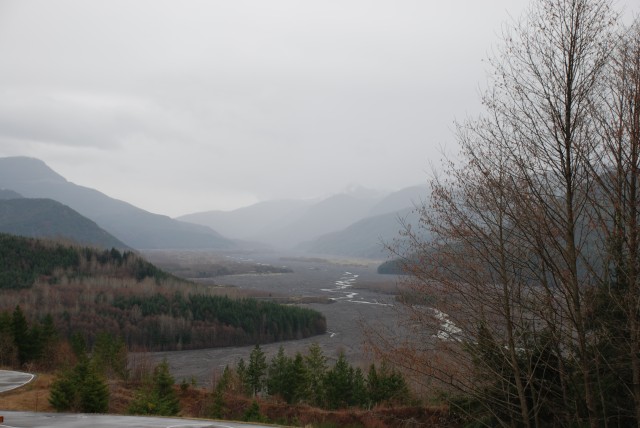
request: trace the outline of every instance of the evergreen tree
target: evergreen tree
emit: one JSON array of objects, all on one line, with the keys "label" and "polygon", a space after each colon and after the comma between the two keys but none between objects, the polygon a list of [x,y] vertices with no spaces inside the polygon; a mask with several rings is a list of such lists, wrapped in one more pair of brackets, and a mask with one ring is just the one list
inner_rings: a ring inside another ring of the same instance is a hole
[{"label": "evergreen tree", "polygon": [[353,373],[352,383],[351,404],[355,406],[361,407],[365,407],[368,405],[369,401],[366,382],[363,372],[360,368],[356,368]]},{"label": "evergreen tree", "polygon": [[367,378],[367,385],[369,400],[373,405],[391,401],[401,403],[406,402],[409,396],[409,390],[403,375],[396,371],[391,369],[387,363],[383,361],[378,370],[373,363],[370,367]]},{"label": "evergreen tree", "polygon": [[129,407],[129,413],[136,414],[149,414],[167,416],[172,416],[177,414],[180,410],[179,400],[173,388],[175,381],[169,371],[168,363],[164,360],[163,362],[154,368],[152,379],[144,381],[142,386],[137,392],[135,397]]},{"label": "evergreen tree", "polygon": [[83,335],[77,332],[71,336],[71,347],[74,354],[79,360],[86,359],[87,357],[87,346],[86,341]]},{"label": "evergreen tree", "polygon": [[265,419],[260,412],[260,409],[257,401],[253,400],[252,403],[246,411],[243,417],[243,420],[249,422],[265,422]]},{"label": "evergreen tree", "polygon": [[31,351],[30,343],[29,328],[28,323],[24,314],[19,305],[15,307],[12,316],[12,326],[13,340],[17,348],[19,362],[21,366],[31,358],[30,351]]},{"label": "evergreen tree", "polygon": [[79,362],[74,371],[75,382],[79,405],[79,410],[88,413],[104,413],[108,410],[109,396],[108,388],[105,382],[99,373],[94,368],[87,359]]},{"label": "evergreen tree", "polygon": [[302,355],[298,351],[291,364],[289,381],[286,388],[284,398],[290,404],[299,402],[304,395],[307,386],[306,383],[308,378],[305,363]]},{"label": "evergreen tree", "polygon": [[247,368],[246,364],[243,358],[240,358],[240,359],[237,364],[236,369],[236,374],[237,372],[239,382],[243,390],[247,393],[249,393],[248,383]]},{"label": "evergreen tree", "polygon": [[226,366],[220,378],[216,384],[213,393],[213,400],[210,408],[208,412],[210,417],[218,419],[224,418],[226,409],[225,400],[225,395],[231,386],[232,378],[232,373],[228,366]]},{"label": "evergreen tree", "polygon": [[50,390],[49,402],[55,410],[60,412],[72,410],[75,406],[76,393],[77,389],[71,369],[66,371],[58,374],[58,375],[52,384]]},{"label": "evergreen tree", "polygon": [[12,325],[12,315],[8,312],[2,312],[0,315],[0,366],[12,366],[16,363],[18,356],[17,347],[15,343]]},{"label": "evergreen tree", "polygon": [[319,406],[323,406],[326,394],[324,381],[327,368],[327,360],[318,344],[314,343],[309,347],[308,352],[304,359],[305,363],[306,381],[306,387],[304,393],[304,398],[312,405]]},{"label": "evergreen tree", "polygon": [[280,346],[277,354],[272,359],[269,365],[268,371],[267,388],[269,395],[274,396],[279,396],[286,399],[285,395],[290,396],[289,390],[290,382],[290,377],[292,365],[292,360],[285,355],[283,346]]},{"label": "evergreen tree", "polygon": [[368,397],[371,405],[379,404],[382,400],[382,394],[380,382],[375,364],[372,363],[369,368],[366,382],[367,386]]},{"label": "evergreen tree", "polygon": [[95,371],[89,360],[83,358],[74,368],[61,372],[53,383],[51,389],[49,401],[52,406],[58,411],[77,411],[89,413],[103,413],[108,410],[109,396],[108,387],[100,374]]},{"label": "evergreen tree", "polygon": [[353,387],[353,381],[354,371],[347,361],[343,353],[341,352],[334,367],[327,372],[325,382],[327,404],[329,408],[336,409],[348,407],[352,403]]},{"label": "evergreen tree", "polygon": [[53,363],[51,356],[53,356],[57,345],[59,341],[59,334],[54,324],[53,317],[48,313],[43,319],[41,323],[41,334],[40,345],[42,358],[41,359],[45,365],[50,367]]},{"label": "evergreen tree", "polygon": [[249,363],[246,370],[247,375],[246,380],[248,389],[251,393],[254,396],[261,392],[265,385],[267,369],[266,357],[259,345],[256,345],[250,355]]},{"label": "evergreen tree", "polygon": [[92,355],[92,359],[96,367],[108,378],[114,378],[126,379],[128,376],[127,364],[128,360],[127,350],[123,340],[103,331],[97,335]]},{"label": "evergreen tree", "polygon": [[158,405],[157,406],[158,410],[156,414],[168,416],[175,415],[179,412],[180,408],[179,401],[174,389],[173,388],[175,381],[173,377],[170,373],[168,364],[166,360],[165,360],[154,369],[153,383],[154,381],[154,394]]}]

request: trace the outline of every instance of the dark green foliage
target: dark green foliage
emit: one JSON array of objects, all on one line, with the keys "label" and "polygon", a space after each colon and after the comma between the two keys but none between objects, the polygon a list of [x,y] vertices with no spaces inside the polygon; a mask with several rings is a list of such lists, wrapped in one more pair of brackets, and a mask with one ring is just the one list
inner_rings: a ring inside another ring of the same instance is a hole
[{"label": "dark green foliage", "polygon": [[288,382],[284,385],[283,394],[283,398],[289,403],[297,403],[305,397],[305,393],[307,374],[303,356],[298,352],[293,359],[289,368]]},{"label": "dark green foliage", "polygon": [[50,315],[46,315],[43,319],[41,323],[35,322],[30,326],[25,315],[20,306],[17,306],[12,313],[0,313],[0,337],[3,341],[0,345],[0,361],[7,365],[12,365],[16,363],[20,366],[32,362],[45,362],[51,354],[47,355],[47,352],[52,352],[58,341],[58,334]]},{"label": "dark green foliage", "polygon": [[79,399],[79,410],[83,412],[92,413],[105,413],[108,409],[109,391],[104,379],[95,369],[87,359],[78,363],[74,371],[75,372],[77,392]]},{"label": "dark green foliage", "polygon": [[337,361],[333,368],[328,371],[325,378],[326,398],[328,407],[331,409],[345,408],[354,405],[353,394],[353,387],[354,373],[353,369],[348,363],[343,353],[340,353]]},{"label": "dark green foliage", "polygon": [[132,265],[132,272],[135,278],[140,281],[148,277],[156,279],[158,282],[169,277],[169,275],[152,264],[138,257]]},{"label": "dark green foliage", "polygon": [[80,261],[78,250],[57,244],[46,243],[42,241],[15,236],[0,233],[0,289],[21,288],[30,287],[38,277],[52,275],[55,268],[69,269],[78,266]]},{"label": "dark green foliage", "polygon": [[[60,371],[51,387],[50,400],[51,405],[58,411],[76,411],[94,413],[103,413],[108,410],[109,394],[105,376],[114,376],[121,377],[122,370],[126,374],[127,354],[122,342],[105,333],[98,333],[96,342],[90,354],[84,336],[80,334],[73,334],[71,338],[71,347],[78,361],[75,366],[66,368]],[[46,332],[48,328],[48,322],[43,322],[42,332]]]},{"label": "dark green foliage", "polygon": [[83,334],[82,336],[78,331],[71,336],[70,340],[71,348],[75,356],[80,360],[87,358],[87,344]]},{"label": "dark green foliage", "polygon": [[92,360],[96,368],[104,375],[108,378],[128,379],[127,358],[127,350],[123,340],[112,335],[106,332],[102,332],[96,336],[96,340],[93,347]]},{"label": "dark green foliage", "polygon": [[153,381],[154,383],[154,392],[157,398],[158,406],[157,405],[158,411],[156,414],[167,415],[176,415],[180,409],[178,397],[177,397],[173,388],[175,381],[169,371],[168,363],[165,360],[154,369]]},{"label": "dark green foliage", "polygon": [[297,403],[304,395],[306,372],[303,356],[299,353],[292,359],[286,355],[283,347],[281,346],[278,352],[272,359],[268,368],[267,385],[268,395],[280,397],[290,404]]},{"label": "dark green foliage", "polygon": [[405,380],[402,374],[394,370],[390,369],[387,363],[383,361],[378,370],[375,365],[371,364],[367,377],[368,399],[372,405],[388,402],[403,403],[407,403],[409,396],[409,390]]},{"label": "dark green foliage", "polygon": [[19,305],[17,306],[13,312],[12,319],[12,330],[14,342],[17,347],[20,366],[30,359],[32,348],[31,338],[29,332],[27,321]]},{"label": "dark green foliage", "polygon": [[405,264],[402,260],[398,259],[386,261],[379,265],[377,269],[377,273],[381,274],[398,275],[405,275],[409,273],[404,269]]},{"label": "dark green foliage", "polygon": [[108,388],[103,378],[94,368],[89,359],[82,359],[74,368],[61,372],[51,386],[51,390],[49,402],[57,411],[75,411],[89,413],[103,413],[108,410],[109,394]]},{"label": "dark green foliage", "polygon": [[[366,377],[360,368],[355,368],[349,364],[342,352],[333,367],[327,368],[326,358],[317,344],[312,344],[305,356],[298,352],[293,359],[286,355],[283,347],[279,348],[278,352],[271,360],[265,374],[262,370],[263,353],[258,346],[251,353],[249,366],[245,363],[244,359],[240,359],[236,367],[236,373],[247,395],[253,396],[262,391],[261,386],[266,382],[268,395],[284,399],[288,404],[305,403],[322,408],[337,409],[353,407],[368,408],[380,404],[407,404],[410,399],[409,389],[402,374],[390,368],[388,364],[383,362],[379,369],[372,364]],[[215,389],[213,408],[219,410],[214,415],[221,415],[224,402],[218,388]]]},{"label": "dark green foliage", "polygon": [[245,362],[243,358],[240,358],[240,359],[237,364],[236,368],[236,372],[240,383],[244,389],[245,391],[249,392],[248,388],[245,386],[248,385],[248,382],[247,367]]},{"label": "dark green foliage", "polygon": [[258,403],[254,400],[251,405],[247,409],[244,415],[243,420],[249,422],[266,422],[266,418],[260,414],[260,409]]},{"label": "dark green foliage", "polygon": [[304,358],[305,366],[305,374],[306,380],[305,384],[304,397],[310,404],[323,407],[326,394],[325,387],[325,376],[327,369],[327,360],[318,344],[315,343],[310,346],[307,354]]},{"label": "dark green foliage", "polygon": [[366,381],[362,371],[359,367],[353,370],[352,384],[351,399],[352,405],[359,407],[366,407],[369,403],[369,398],[368,394]]},{"label": "dark green foliage", "polygon": [[138,390],[134,399],[129,407],[129,413],[134,414],[143,414],[169,416],[176,415],[180,410],[180,406],[178,398],[173,387],[175,382],[170,372],[166,359],[163,362],[154,368],[152,378],[144,380],[142,387]]},{"label": "dark green foliage", "polygon": [[18,355],[17,347],[14,340],[14,335],[12,325],[12,317],[10,312],[0,312],[0,366],[12,366],[17,363]]},{"label": "dark green foliage", "polygon": [[88,275],[95,272],[96,266],[119,268],[121,275],[125,274],[133,277],[140,281],[148,277],[153,278],[158,281],[168,278],[168,274],[129,251],[121,253],[118,249],[104,250],[67,246],[54,242],[16,236],[0,233],[0,289],[14,289],[31,287],[37,279],[45,278],[54,285],[59,279],[58,275],[77,276]]},{"label": "dark green foliage", "polygon": [[[225,296],[209,296],[197,294],[187,296],[177,293],[169,296],[160,293],[147,296],[116,297],[113,302],[114,307],[124,311],[140,310],[143,317],[149,320],[144,322],[145,334],[141,338],[148,349],[171,349],[178,341],[183,348],[214,346],[242,345],[251,342],[269,343],[275,341],[297,339],[324,333],[326,329],[326,320],[319,312],[308,309],[249,299],[231,299]],[[163,316],[169,316],[174,319],[188,319],[190,326],[170,332],[163,332],[155,320]],[[222,333],[216,338],[217,342],[211,343],[211,330],[198,330],[193,327],[211,323],[222,326]],[[205,339],[209,342],[199,343]]]},{"label": "dark green foliage", "polygon": [[264,353],[258,345],[255,346],[250,355],[246,373],[246,378],[245,380],[247,389],[254,397],[264,389],[266,382],[267,368],[266,357]]},{"label": "dark green foliage", "polygon": [[272,359],[268,368],[268,375],[267,390],[270,396],[280,396],[289,402],[285,396],[291,397],[291,395],[288,390],[288,386],[290,383],[290,379],[292,364],[291,359],[285,355],[284,348],[280,346],[277,354]]},{"label": "dark green foliage", "polygon": [[77,388],[75,384],[74,373],[70,370],[60,373],[59,373],[57,378],[52,384],[50,390],[50,396],[49,401],[53,408],[58,411],[69,411],[76,406],[76,394]]},{"label": "dark green foliage", "polygon": [[207,411],[209,417],[220,419],[224,418],[226,410],[225,399],[225,395],[231,386],[232,380],[232,373],[228,366],[226,366],[220,378],[216,384],[213,393],[209,409]]}]

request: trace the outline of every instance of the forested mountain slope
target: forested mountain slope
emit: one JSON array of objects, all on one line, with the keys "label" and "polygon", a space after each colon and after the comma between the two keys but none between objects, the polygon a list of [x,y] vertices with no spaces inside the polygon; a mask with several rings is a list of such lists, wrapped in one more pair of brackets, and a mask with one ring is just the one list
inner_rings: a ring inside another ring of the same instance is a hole
[{"label": "forested mountain slope", "polygon": [[0,232],[35,238],[59,238],[84,245],[110,249],[112,247],[122,249],[128,248],[127,245],[99,227],[96,223],[81,215],[69,207],[50,199],[40,199],[20,198],[18,199],[0,199]]},{"label": "forested mountain slope", "polygon": [[316,239],[299,245],[298,250],[319,254],[326,254],[377,259],[385,259],[390,256],[386,246],[393,245],[394,241],[400,238],[400,231],[404,228],[403,223],[416,224],[418,219],[413,209],[407,208],[404,210],[366,218],[359,221],[342,230],[324,235]]}]

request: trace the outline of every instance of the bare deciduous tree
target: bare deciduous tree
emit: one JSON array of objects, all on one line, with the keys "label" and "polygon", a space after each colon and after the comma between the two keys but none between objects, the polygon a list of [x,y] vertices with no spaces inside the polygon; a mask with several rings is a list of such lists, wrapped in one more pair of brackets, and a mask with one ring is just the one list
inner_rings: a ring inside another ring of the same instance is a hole
[{"label": "bare deciduous tree", "polygon": [[[640,95],[638,26],[622,34],[615,13],[608,0],[538,0],[523,20],[506,31],[502,51],[492,60],[493,84],[483,99],[487,114],[458,126],[457,136],[461,147],[460,161],[451,163],[443,177],[433,179],[431,200],[419,209],[425,233],[408,229],[409,249],[401,254],[408,274],[403,309],[409,334],[402,338],[378,337],[378,351],[392,353],[398,363],[466,400],[451,402],[488,425],[523,426],[572,425],[606,426],[612,421],[640,421],[640,265],[639,220]],[[625,365],[634,378],[625,384],[635,405],[635,413],[613,408],[607,391],[614,365]],[[622,334],[602,308],[603,300],[616,307],[626,325]],[[619,290],[624,282],[624,292],[609,300],[614,286]],[[627,347],[623,358],[619,351],[621,346]]]}]

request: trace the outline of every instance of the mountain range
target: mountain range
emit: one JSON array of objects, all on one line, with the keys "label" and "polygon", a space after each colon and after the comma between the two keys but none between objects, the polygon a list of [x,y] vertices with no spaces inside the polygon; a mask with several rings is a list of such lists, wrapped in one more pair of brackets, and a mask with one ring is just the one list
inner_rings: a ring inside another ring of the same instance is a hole
[{"label": "mountain range", "polygon": [[160,248],[177,249],[197,249],[206,248],[225,249],[234,247],[234,243],[208,227],[191,223],[181,222],[162,215],[154,214],[122,201],[110,197],[98,191],[69,182],[38,159],[23,157],[0,158],[0,187],[18,193],[27,198],[48,198],[62,203],[86,217],[127,245],[137,249],[156,249]]},{"label": "mountain range", "polygon": [[272,247],[321,254],[379,259],[387,257],[385,246],[399,237],[403,222],[414,225],[419,221],[414,207],[422,203],[427,196],[426,186],[412,186],[393,193],[374,192],[363,189],[355,189],[317,201],[284,200],[263,202],[231,211],[210,211],[191,214],[180,217],[178,219],[208,226],[223,233],[230,238],[266,243]]},{"label": "mountain range", "polygon": [[[0,231],[31,236],[62,236],[79,242],[108,247],[146,249],[209,249],[270,248],[318,254],[373,258],[377,259],[386,258],[384,244],[397,239],[402,228],[401,221],[411,224],[417,224],[415,209],[427,196],[426,186],[414,186],[395,192],[383,192],[357,188],[317,200],[283,200],[267,201],[230,211],[209,211],[190,214],[173,219],[167,216],[151,213],[125,202],[110,197],[96,190],[69,182],[38,159],[23,157],[0,158]],[[97,229],[90,233],[103,238],[88,237],[88,228]]]},{"label": "mountain range", "polygon": [[78,213],[67,206],[51,199],[32,199],[12,196],[6,191],[0,191],[0,232],[15,235],[37,238],[43,238],[62,239],[90,247],[128,249],[127,245],[99,227],[96,223]]}]

